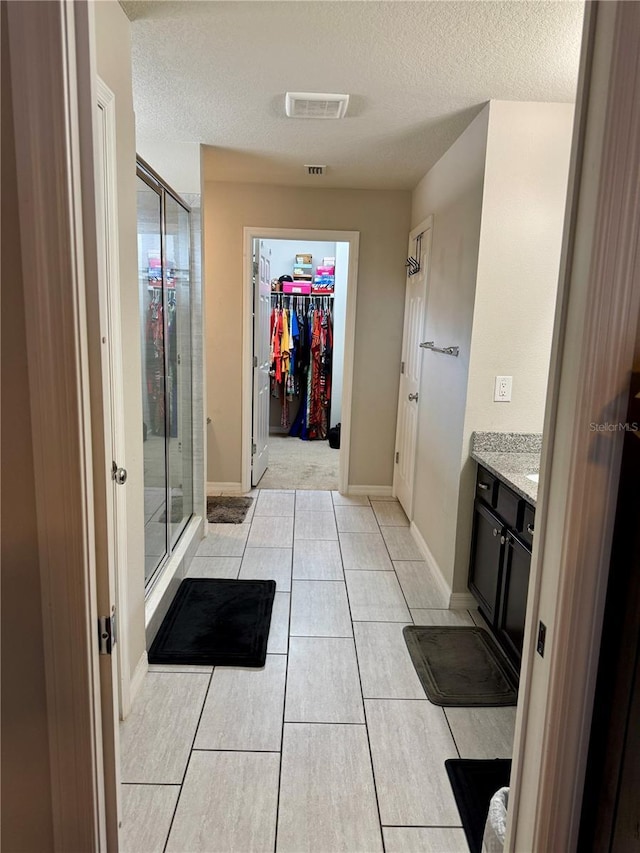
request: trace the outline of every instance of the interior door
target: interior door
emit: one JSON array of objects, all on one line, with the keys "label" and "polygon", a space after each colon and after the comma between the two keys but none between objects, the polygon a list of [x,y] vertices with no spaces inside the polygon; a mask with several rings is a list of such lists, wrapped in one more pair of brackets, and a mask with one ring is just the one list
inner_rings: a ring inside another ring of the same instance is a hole
[{"label": "interior door", "polygon": [[268,467],[269,447],[270,377],[270,262],[271,250],[265,250],[264,241],[255,240],[254,253],[254,359],[253,392],[252,486],[257,485]]},{"label": "interior door", "polygon": [[101,639],[99,660],[107,832],[109,848],[115,848],[122,811],[120,799],[120,751],[118,717],[124,718],[129,711],[130,703],[129,681],[130,675],[125,639],[121,642],[116,625],[125,624],[126,612],[124,591],[126,558],[126,485],[123,388],[122,353],[118,269],[118,247],[115,121],[115,96],[102,80],[97,79],[97,92],[95,167],[97,245],[99,284],[99,309],[101,344],[102,400],[104,420],[104,448],[96,447],[96,455],[104,466],[104,504],[96,497],[96,507],[104,510],[107,522],[107,541],[97,541],[96,591],[99,618],[109,617],[111,624],[102,624],[101,630],[112,635],[109,639]]},{"label": "interior door", "polygon": [[412,518],[418,416],[420,403],[419,394],[422,360],[422,352],[418,346],[422,342],[425,323],[432,225],[432,217],[410,232],[408,257],[413,257],[420,261],[420,270],[413,275],[407,275],[405,298],[405,308],[395,452],[394,481],[394,490],[408,517]]}]

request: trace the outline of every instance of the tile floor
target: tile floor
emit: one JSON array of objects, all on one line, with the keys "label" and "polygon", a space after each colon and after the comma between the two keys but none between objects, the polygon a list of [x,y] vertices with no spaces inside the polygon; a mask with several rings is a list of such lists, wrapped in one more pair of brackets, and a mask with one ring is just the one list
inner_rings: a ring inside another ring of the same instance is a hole
[{"label": "tile floor", "polygon": [[474,624],[471,612],[448,611],[411,536],[408,523],[398,503],[321,491],[254,490],[254,503],[243,525],[212,525],[191,566],[191,577],[273,577],[277,583],[266,665],[263,669],[151,666],[121,733],[123,815],[122,850],[134,853],[173,851],[177,853],[358,853],[428,851],[455,853],[468,850],[444,766],[445,759],[511,757],[516,708],[441,708],[428,702],[413,668],[401,633],[404,624]]}]

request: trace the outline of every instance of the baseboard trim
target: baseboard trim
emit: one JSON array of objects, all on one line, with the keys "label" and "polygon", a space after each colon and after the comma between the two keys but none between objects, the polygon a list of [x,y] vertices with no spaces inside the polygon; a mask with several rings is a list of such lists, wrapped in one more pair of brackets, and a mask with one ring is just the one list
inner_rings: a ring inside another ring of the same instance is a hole
[{"label": "baseboard trim", "polygon": [[142,685],[144,678],[148,670],[148,662],[147,651],[145,650],[142,654],[136,666],[130,682],[130,694],[129,709],[127,710],[127,714],[129,713],[139,690]]},{"label": "baseboard trim", "polygon": [[207,495],[210,495],[223,492],[223,493],[238,494],[243,492],[242,485],[240,482],[207,482],[206,487]]},{"label": "baseboard trim", "polygon": [[477,610],[479,604],[471,593],[465,592],[467,593],[451,593],[450,600],[449,609],[460,609]]},{"label": "baseboard trim", "polygon": [[412,534],[422,554],[445,598],[448,608],[452,608],[452,594],[451,589],[444,576],[437,562],[420,531],[413,520],[411,521],[410,528]]},{"label": "baseboard trim", "polygon": [[347,490],[347,495],[359,496],[364,495],[374,497],[393,497],[393,490],[392,486],[356,485],[348,485]]}]

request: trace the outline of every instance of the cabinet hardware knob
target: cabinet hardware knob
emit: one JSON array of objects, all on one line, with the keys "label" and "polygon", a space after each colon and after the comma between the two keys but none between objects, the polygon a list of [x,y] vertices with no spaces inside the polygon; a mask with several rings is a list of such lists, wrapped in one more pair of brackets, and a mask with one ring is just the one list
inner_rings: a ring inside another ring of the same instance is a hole
[{"label": "cabinet hardware knob", "polygon": [[498,529],[494,528],[492,532],[494,537],[498,537],[497,536],[499,532]]},{"label": "cabinet hardware knob", "polygon": [[490,487],[489,484],[480,482],[478,484],[478,488],[485,491],[489,490]]},{"label": "cabinet hardware knob", "polygon": [[508,537],[506,537],[503,535],[500,540],[501,542],[501,544],[505,544],[507,540]]},{"label": "cabinet hardware knob", "polygon": [[532,535],[534,532],[534,525],[530,523],[528,524],[527,525],[527,532]]}]

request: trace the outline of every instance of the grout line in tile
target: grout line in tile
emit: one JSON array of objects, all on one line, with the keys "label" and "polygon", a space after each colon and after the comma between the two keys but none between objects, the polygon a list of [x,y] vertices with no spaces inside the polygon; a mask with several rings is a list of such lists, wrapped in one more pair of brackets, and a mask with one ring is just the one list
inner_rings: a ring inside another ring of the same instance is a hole
[{"label": "grout line in tile", "polygon": [[448,727],[457,752],[460,759],[462,757],[453,731],[449,720],[445,708],[441,706],[444,716],[446,722]]},{"label": "grout line in tile", "polygon": [[122,786],[132,786],[155,787],[175,787],[179,788],[181,787],[180,783],[172,783],[150,782],[125,782],[123,781],[119,784]]},{"label": "grout line in tile", "polygon": [[171,833],[177,810],[182,794],[184,782],[187,774],[191,759],[194,750],[194,746],[206,703],[209,691],[211,687],[215,666],[209,676],[209,682],[205,693],[197,723],[195,728],[191,746],[180,786],[180,790],[173,812],[163,848],[163,853],[166,853],[169,838]]},{"label": "grout line in tile", "polygon": [[[290,648],[292,603],[293,581],[292,577],[289,595],[289,608],[287,628],[285,679],[282,709],[282,719],[278,783],[276,806],[274,841],[274,853],[276,853],[277,847],[279,819],[282,767],[282,760],[284,744],[284,731],[286,707],[288,672],[288,656]],[[297,495],[294,490],[294,531],[295,529],[295,519]],[[292,551],[292,572],[293,570],[293,549]]]},{"label": "grout line in tile", "polygon": [[[353,639],[353,644],[356,660],[362,705],[364,716],[364,721],[369,756],[370,766],[378,816],[378,823],[380,830],[380,837],[383,853],[386,849],[382,827],[380,807],[372,755],[370,738],[367,719],[366,708],[361,676],[358,652],[355,634],[353,630],[354,621],[352,615],[350,599],[347,591],[347,599],[352,627]],[[338,545],[344,574],[344,568],[341,542],[338,538]],[[346,575],[345,577],[345,586],[346,584]]]},{"label": "grout line in tile", "polygon": [[192,753],[196,752],[217,753],[244,753],[267,754],[280,754],[280,751],[270,750],[242,749],[238,748],[234,749],[215,749],[193,748]]},{"label": "grout line in tile", "polygon": [[458,829],[462,828],[462,824],[452,825],[446,825],[432,824],[428,825],[404,824],[383,824],[383,828],[399,828],[422,829]]}]

